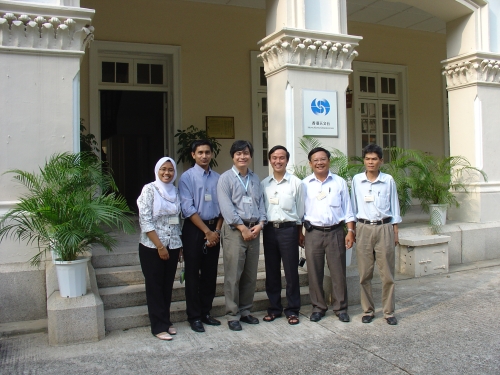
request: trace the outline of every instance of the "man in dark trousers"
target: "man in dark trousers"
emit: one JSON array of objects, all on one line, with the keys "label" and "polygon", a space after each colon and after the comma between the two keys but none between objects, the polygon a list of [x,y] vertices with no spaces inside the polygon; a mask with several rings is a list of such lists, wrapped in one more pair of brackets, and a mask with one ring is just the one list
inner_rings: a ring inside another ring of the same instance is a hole
[{"label": "man in dark trousers", "polygon": [[380,168],[383,162],[383,151],[381,147],[375,144],[369,144],[361,151],[366,171],[353,177],[351,194],[353,211],[357,221],[356,234],[357,245],[356,249],[361,288],[361,305],[364,312],[362,318],[362,323],[370,323],[374,318],[375,310],[372,292],[371,281],[373,277],[374,263],[377,264],[382,282],[382,307],[385,320],[390,325],[396,325],[394,291],[395,246],[398,242],[398,224],[401,220],[398,196],[395,182],[391,175],[380,172]]},{"label": "man in dark trousers", "polygon": [[[310,320],[314,322],[320,321],[328,309],[324,296],[323,281],[324,275],[325,255],[331,276],[333,304],[332,309],[341,322],[349,322],[350,318],[347,312],[348,305],[346,275],[346,248],[352,247],[354,240],[354,217],[352,211],[348,187],[345,180],[329,171],[330,152],[319,146],[310,151],[308,155],[309,163],[314,173],[303,180],[305,191],[305,203],[304,226],[306,230],[305,239],[301,236],[301,245],[305,246],[311,303],[313,308]],[[344,231],[344,224],[347,224],[347,235]]]},{"label": "man in dark trousers", "polygon": [[303,188],[301,180],[295,176],[288,173],[286,169],[290,154],[284,146],[277,145],[273,147],[268,154],[269,161],[273,171],[271,175],[262,180],[261,184],[263,189],[268,223],[264,228],[263,236],[266,276],[266,292],[270,302],[264,321],[270,322],[282,315],[283,309],[281,302],[281,264],[283,264],[286,282],[287,307],[283,310],[291,326],[299,323],[300,298],[300,290],[298,270],[299,254],[298,235],[302,228],[302,220],[304,211]]},{"label": "man in dark trousers", "polygon": [[205,332],[203,324],[211,325],[221,325],[220,321],[211,317],[210,313],[215,295],[218,263],[220,248],[220,231],[222,223],[217,195],[217,185],[220,175],[210,168],[210,163],[213,153],[213,146],[209,140],[199,140],[193,142],[191,155],[195,162],[194,166],[182,174],[179,184],[179,192],[181,199],[181,206],[183,215],[186,219],[182,231],[183,253],[185,261],[185,279],[186,311],[192,330],[196,332]]}]

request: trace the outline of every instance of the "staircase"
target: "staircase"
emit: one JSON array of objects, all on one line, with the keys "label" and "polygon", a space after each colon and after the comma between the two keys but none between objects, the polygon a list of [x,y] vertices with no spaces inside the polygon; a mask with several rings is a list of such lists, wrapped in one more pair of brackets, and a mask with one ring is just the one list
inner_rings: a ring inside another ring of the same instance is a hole
[{"label": "staircase", "polygon": [[[138,232],[134,235],[119,234],[119,244],[113,253],[107,253],[102,247],[93,249],[92,262],[95,272],[100,295],[104,305],[105,313],[105,331],[120,330],[150,325],[147,310],[144,280],[139,261],[138,252],[138,242],[139,236]],[[181,268],[178,268],[172,294],[171,317],[171,322],[181,322],[187,320],[185,300],[184,284],[180,284],[178,274]],[[267,296],[265,292],[265,270],[263,250],[262,245],[258,266],[257,283],[252,311],[259,311],[266,310],[268,306]],[[211,314],[215,317],[225,316],[225,305],[223,287],[224,281],[223,270],[222,249],[219,261],[216,293]],[[301,301],[303,305],[310,304],[307,273],[299,269],[299,277],[301,289]],[[286,306],[285,290],[282,289],[282,304]],[[285,278],[282,270],[282,287],[285,287]]]}]

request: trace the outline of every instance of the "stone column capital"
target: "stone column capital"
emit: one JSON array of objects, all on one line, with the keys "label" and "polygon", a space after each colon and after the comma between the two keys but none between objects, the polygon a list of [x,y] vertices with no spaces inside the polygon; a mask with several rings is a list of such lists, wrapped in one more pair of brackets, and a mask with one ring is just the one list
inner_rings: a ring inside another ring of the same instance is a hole
[{"label": "stone column capital", "polygon": [[487,52],[475,52],[468,54],[458,56],[442,61],[443,67],[442,74],[446,77],[447,87],[448,91],[478,85],[496,86],[500,87],[500,54]]},{"label": "stone column capital", "polygon": [[343,34],[334,34],[302,29],[283,28],[283,29],[266,37],[259,42],[261,54],[258,56],[264,61],[264,69],[267,77],[284,69],[313,70],[342,74],[348,74],[352,72],[351,67],[352,61],[358,54],[355,49],[362,37]]},{"label": "stone column capital", "polygon": [[82,54],[89,42],[93,40],[94,34],[94,29],[90,24],[95,12],[94,10],[75,7],[66,7],[40,4],[16,3],[0,1],[0,52],[19,53],[32,53],[49,55],[56,54]]}]

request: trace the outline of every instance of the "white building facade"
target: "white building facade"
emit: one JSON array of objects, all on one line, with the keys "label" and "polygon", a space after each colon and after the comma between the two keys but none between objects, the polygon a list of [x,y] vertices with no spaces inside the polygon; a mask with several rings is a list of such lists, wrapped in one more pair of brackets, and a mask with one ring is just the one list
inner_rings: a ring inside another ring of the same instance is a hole
[{"label": "white building facade", "polygon": [[[313,135],[328,147],[334,147],[350,155],[358,155],[366,143],[421,149],[436,155],[462,155],[489,175],[488,182],[475,183],[473,195],[465,198],[460,209],[449,213],[450,220],[477,224],[478,228],[496,228],[500,221],[497,205],[500,201],[500,159],[495,156],[496,140],[500,138],[500,25],[500,1],[496,0],[198,0],[106,0],[0,0],[0,86],[3,92],[0,102],[0,172],[18,168],[33,171],[53,152],[78,151],[80,120],[97,137],[102,156],[111,163],[121,192],[133,203],[143,184],[151,180],[154,163],[161,155],[176,156],[175,132],[193,125],[204,130],[208,116],[219,122],[231,117],[235,129],[219,128],[222,151],[218,159],[220,172],[230,167],[229,148],[234,139],[249,139],[255,144],[254,169],[263,178],[268,172],[266,150],[279,143],[291,150],[291,164],[301,164],[306,158],[298,146],[301,135]],[[6,240],[0,244],[0,301],[0,323],[46,317],[46,293],[44,269],[35,270],[26,265],[35,250]],[[20,193],[10,174],[0,175],[0,215],[13,206]],[[500,257],[499,249],[493,248],[475,260]],[[25,300],[14,297],[21,286],[27,291]],[[29,301],[36,301],[31,309],[22,309]]]}]

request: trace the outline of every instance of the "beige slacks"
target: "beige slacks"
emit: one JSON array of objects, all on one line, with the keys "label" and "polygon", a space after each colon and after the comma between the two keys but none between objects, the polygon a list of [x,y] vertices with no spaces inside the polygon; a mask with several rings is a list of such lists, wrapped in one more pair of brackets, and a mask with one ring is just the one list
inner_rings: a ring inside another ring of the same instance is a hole
[{"label": "beige slacks", "polygon": [[386,318],[394,316],[395,304],[394,292],[395,290],[394,278],[395,258],[395,252],[394,233],[392,224],[372,225],[360,223],[358,221],[356,232],[356,249],[361,289],[361,305],[365,315],[374,315],[375,311],[373,298],[371,281],[373,277],[374,263],[376,262],[380,275],[382,283],[382,304],[384,316]]}]

